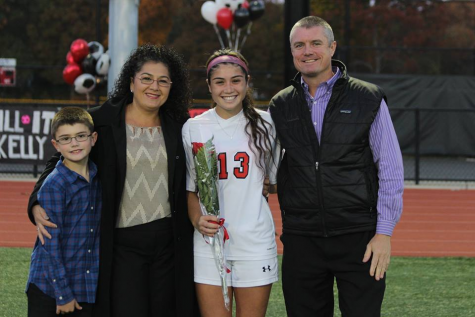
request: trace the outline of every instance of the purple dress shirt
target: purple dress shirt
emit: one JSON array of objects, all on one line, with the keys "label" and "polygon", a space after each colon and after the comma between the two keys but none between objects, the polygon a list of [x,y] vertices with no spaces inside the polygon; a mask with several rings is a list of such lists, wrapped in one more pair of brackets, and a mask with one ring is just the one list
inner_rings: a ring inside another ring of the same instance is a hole
[{"label": "purple dress shirt", "polygon": [[[370,129],[370,145],[373,155],[374,161],[378,169],[379,185],[378,199],[377,206],[378,216],[376,233],[391,236],[395,226],[399,220],[402,213],[402,198],[404,183],[404,178],[402,157],[399,145],[386,102],[382,99],[379,111]],[[308,86],[302,78],[301,83],[306,93],[306,98],[311,112],[311,116],[319,142],[320,142],[323,121],[326,109],[329,102],[334,84],[341,75],[341,72],[338,67],[333,67],[334,76],[327,81],[322,83],[318,86],[314,96],[310,95]]]}]

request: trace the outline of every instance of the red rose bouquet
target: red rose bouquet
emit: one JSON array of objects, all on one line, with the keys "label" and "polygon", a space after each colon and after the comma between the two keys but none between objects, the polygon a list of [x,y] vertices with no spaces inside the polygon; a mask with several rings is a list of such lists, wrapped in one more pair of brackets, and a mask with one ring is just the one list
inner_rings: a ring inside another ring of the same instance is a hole
[{"label": "red rose bouquet", "polygon": [[205,143],[192,142],[192,149],[194,161],[198,194],[200,201],[201,210],[204,215],[213,215],[218,217],[220,228],[214,237],[204,237],[205,241],[212,247],[214,257],[221,280],[222,289],[225,306],[229,311],[230,304],[226,280],[226,274],[230,272],[227,266],[224,251],[225,240],[229,239],[225,226],[224,228],[224,218],[219,218],[220,214],[217,185],[218,177],[217,162],[217,158],[212,138]]}]

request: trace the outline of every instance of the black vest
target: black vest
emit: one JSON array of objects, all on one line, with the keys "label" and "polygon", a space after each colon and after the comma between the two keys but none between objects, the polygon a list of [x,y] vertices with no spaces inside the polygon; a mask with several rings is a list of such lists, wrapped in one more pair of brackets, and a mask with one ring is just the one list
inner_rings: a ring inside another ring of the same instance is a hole
[{"label": "black vest", "polygon": [[284,233],[318,236],[330,236],[376,229],[377,213],[378,177],[369,142],[370,128],[378,112],[382,100],[385,96],[382,90],[374,85],[348,76],[344,64],[335,60],[331,63],[340,68],[342,74],[335,84],[324,117],[320,144],[319,144],[303,89],[300,83],[299,73],[290,86],[278,93],[270,102],[270,112],[275,123],[278,137],[285,151],[284,157],[278,172],[278,194],[282,215]]}]

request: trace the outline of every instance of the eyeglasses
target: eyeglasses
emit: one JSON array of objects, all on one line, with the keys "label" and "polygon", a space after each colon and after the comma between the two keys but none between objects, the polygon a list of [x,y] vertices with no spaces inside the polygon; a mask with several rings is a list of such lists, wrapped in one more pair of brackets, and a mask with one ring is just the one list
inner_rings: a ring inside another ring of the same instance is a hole
[{"label": "eyeglasses", "polygon": [[156,81],[159,86],[164,87],[170,87],[172,83],[169,79],[165,78],[160,78],[156,80],[152,79],[154,78],[146,77],[137,77],[143,85],[150,85],[154,82]]},{"label": "eyeglasses", "polygon": [[64,145],[68,144],[72,142],[72,139],[74,139],[78,142],[83,142],[87,140],[92,134],[79,134],[74,137],[62,137],[56,140],[55,141],[62,145]]}]

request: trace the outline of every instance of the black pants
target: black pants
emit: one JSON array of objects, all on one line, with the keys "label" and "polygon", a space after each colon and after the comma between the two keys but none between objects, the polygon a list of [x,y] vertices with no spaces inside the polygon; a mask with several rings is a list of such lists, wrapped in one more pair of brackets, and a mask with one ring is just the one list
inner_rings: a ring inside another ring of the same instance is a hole
[{"label": "black pants", "polygon": [[[27,294],[28,300],[28,317],[57,317],[56,312],[56,300],[42,292],[35,284],[30,284],[28,288]],[[88,317],[92,316],[92,308],[93,304],[85,303],[79,303],[83,310],[76,310],[72,313],[68,313],[67,315],[73,317]]]},{"label": "black pants", "polygon": [[176,312],[175,292],[174,249],[172,226],[171,218],[164,218],[150,223],[126,228],[115,229],[112,283],[112,317],[122,317],[175,316]]},{"label": "black pants", "polygon": [[302,236],[285,234],[281,237],[284,247],[284,253],[282,267],[282,279],[285,302],[288,316],[311,317],[309,316],[333,317],[334,304],[333,285],[336,277],[339,297],[339,306],[343,317],[355,316],[362,317],[380,316],[381,307],[385,289],[385,278],[379,281],[369,275],[371,259],[366,263],[362,261],[368,242],[373,238],[375,231],[357,233],[325,238]]}]

